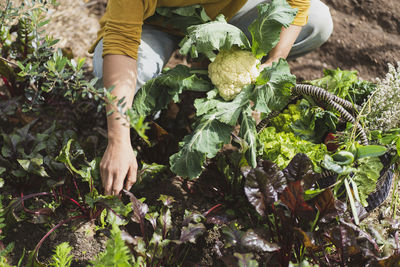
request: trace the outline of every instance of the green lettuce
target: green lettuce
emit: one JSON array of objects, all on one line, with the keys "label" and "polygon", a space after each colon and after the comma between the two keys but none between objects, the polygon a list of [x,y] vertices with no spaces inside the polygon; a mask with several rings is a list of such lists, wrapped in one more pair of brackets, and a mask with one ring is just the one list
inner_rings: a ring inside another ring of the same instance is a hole
[{"label": "green lettuce", "polygon": [[291,127],[292,123],[293,123],[301,118],[301,110],[299,107],[300,100],[295,104],[289,104],[287,108],[284,110],[277,116],[271,120],[270,126],[271,126],[275,127],[277,132],[291,132],[293,131]]},{"label": "green lettuce", "polygon": [[263,143],[263,158],[271,161],[277,164],[281,169],[285,168],[294,156],[298,153],[304,153],[310,158],[314,165],[314,171],[321,172],[322,170],[319,163],[324,159],[324,155],[328,153],[326,146],[323,144],[314,144],[308,141],[302,140],[300,137],[296,136],[291,132],[276,132],[276,129],[273,127],[268,127],[259,133],[259,140],[262,145]]},{"label": "green lettuce", "polygon": [[352,178],[356,184],[360,198],[361,203],[364,207],[368,206],[368,202],[366,200],[369,194],[373,193],[375,191],[377,182],[380,176],[380,172],[383,168],[383,165],[378,157],[368,157],[364,158],[358,159],[359,165],[354,171],[354,174]]},{"label": "green lettuce", "polygon": [[291,124],[291,128],[295,135],[305,140],[315,143],[321,143],[325,135],[329,132],[336,132],[336,126],[338,122],[338,118],[333,112],[324,109],[318,106],[315,106],[309,103],[307,100],[303,99],[300,103],[299,107],[301,110],[301,114],[300,119]]},{"label": "green lettuce", "polygon": [[332,93],[340,97],[357,104],[361,105],[367,98],[375,89],[376,85],[371,82],[359,80],[357,75],[357,71],[342,70],[338,67],[336,70],[330,69],[324,69],[324,77],[308,82],[311,84],[323,88]]}]

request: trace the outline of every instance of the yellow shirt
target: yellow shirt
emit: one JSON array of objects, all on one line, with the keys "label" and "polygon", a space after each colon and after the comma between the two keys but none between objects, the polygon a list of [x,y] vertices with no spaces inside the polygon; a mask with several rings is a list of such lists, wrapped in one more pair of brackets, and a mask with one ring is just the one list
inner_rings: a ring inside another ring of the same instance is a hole
[{"label": "yellow shirt", "polygon": [[[98,34],[98,38],[96,42],[89,51],[93,52],[95,46],[100,39],[103,38],[103,55],[110,54],[127,55],[137,60],[137,53],[140,42],[141,33],[143,21],[154,14],[157,7],[176,7],[187,6],[197,4],[201,4],[204,8],[206,12],[211,18],[215,18],[219,14],[223,13],[227,20],[233,17],[248,0],[109,0],[105,14],[100,21],[101,28]],[[292,7],[298,9],[297,15],[292,24],[300,26],[304,26],[307,22],[310,0],[286,0]]]}]

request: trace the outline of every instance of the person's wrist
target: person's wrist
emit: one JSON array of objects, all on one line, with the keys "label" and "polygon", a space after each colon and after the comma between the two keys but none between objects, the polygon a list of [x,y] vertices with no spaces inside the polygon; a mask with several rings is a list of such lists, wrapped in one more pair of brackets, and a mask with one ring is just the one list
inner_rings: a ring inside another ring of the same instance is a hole
[{"label": "person's wrist", "polygon": [[130,136],[128,135],[122,135],[110,134],[109,132],[108,137],[108,143],[112,145],[130,145],[131,143]]}]

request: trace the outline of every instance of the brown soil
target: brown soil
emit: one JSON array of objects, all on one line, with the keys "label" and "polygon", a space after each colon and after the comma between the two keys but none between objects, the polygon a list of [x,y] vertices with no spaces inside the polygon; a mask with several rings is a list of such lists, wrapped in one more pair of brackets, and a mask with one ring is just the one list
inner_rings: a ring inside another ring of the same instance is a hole
[{"label": "brown soil", "polygon": [[387,71],[387,63],[395,64],[400,58],[400,2],[396,0],[326,0],[324,1],[330,8],[334,23],[334,30],[329,40],[321,47],[315,51],[303,57],[291,62],[292,71],[297,76],[299,80],[312,79],[320,77],[324,68],[330,68],[353,69],[358,71],[360,77],[368,80],[372,80],[377,77],[383,77]]}]

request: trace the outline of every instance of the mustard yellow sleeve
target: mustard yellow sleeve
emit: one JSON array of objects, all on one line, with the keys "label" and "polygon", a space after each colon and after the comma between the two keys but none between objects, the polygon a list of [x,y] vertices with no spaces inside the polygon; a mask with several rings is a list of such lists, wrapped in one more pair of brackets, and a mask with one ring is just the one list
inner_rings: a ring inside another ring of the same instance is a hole
[{"label": "mustard yellow sleeve", "polygon": [[287,1],[290,5],[293,8],[297,8],[298,10],[298,12],[295,18],[292,23],[294,25],[300,26],[304,26],[307,23],[308,19],[308,13],[310,5],[310,0],[287,0]]},{"label": "mustard yellow sleeve", "polygon": [[146,18],[154,14],[157,2],[157,0],[109,0],[108,3],[106,12],[100,23],[102,28],[99,34],[99,39],[103,37],[103,56],[109,54],[127,55],[135,59],[137,59],[138,48],[140,43],[141,34],[143,22]]}]

